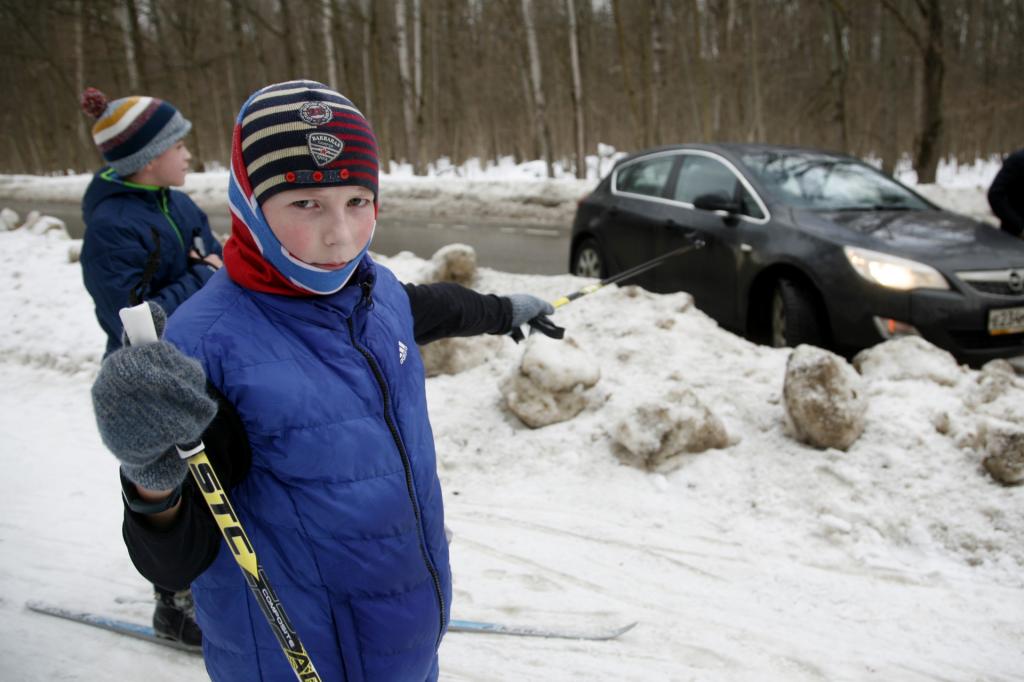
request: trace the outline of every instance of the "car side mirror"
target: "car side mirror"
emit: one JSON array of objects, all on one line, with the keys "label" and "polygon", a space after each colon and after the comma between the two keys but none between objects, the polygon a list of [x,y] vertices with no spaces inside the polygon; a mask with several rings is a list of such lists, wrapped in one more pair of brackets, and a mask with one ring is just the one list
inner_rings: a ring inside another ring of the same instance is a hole
[{"label": "car side mirror", "polygon": [[723,193],[719,192],[715,192],[701,195],[695,198],[694,202],[694,206],[699,209],[709,211],[724,211],[730,214],[734,214],[739,213],[740,209],[739,205],[732,199]]}]

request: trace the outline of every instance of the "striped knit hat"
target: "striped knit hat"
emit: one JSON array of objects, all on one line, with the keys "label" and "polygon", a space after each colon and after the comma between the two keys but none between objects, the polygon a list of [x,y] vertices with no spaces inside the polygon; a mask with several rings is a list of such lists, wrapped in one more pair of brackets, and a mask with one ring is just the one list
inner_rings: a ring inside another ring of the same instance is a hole
[{"label": "striped knit hat", "polygon": [[378,194],[378,158],[376,141],[369,122],[347,98],[318,81],[296,80],[268,86],[254,93],[244,105],[238,119],[242,157],[254,197],[261,205],[270,196],[298,185],[331,186],[360,185],[372,191],[376,202]]},{"label": "striped knit hat", "polygon": [[241,108],[234,127],[228,199],[232,215],[232,236],[225,245],[224,260],[228,275],[238,284],[252,290],[291,296],[325,295],[341,291],[368,252],[370,242],[341,270],[326,270],[301,261],[288,252],[279,241],[263,215],[262,203],[278,192],[301,187],[362,186],[373,192],[375,211],[379,204],[377,147],[372,129],[363,115],[341,94],[316,81],[296,80],[267,86],[253,93]]},{"label": "striped knit hat", "polygon": [[94,88],[87,88],[81,95],[81,106],[86,113],[97,119],[92,129],[93,139],[108,164],[122,177],[127,177],[139,171],[151,161],[162,154],[191,131],[191,123],[170,103],[149,96],[131,96],[111,101],[101,92]]}]

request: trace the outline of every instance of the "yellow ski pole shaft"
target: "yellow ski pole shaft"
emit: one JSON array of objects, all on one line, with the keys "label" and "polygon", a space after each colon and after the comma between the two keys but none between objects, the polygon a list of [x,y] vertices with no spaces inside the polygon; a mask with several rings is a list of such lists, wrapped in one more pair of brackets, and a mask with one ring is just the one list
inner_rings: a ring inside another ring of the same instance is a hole
[{"label": "yellow ski pole shaft", "polygon": [[[253,546],[246,534],[206,453],[204,444],[200,441],[195,444],[177,448],[180,457],[187,460],[188,468],[198,487],[258,604],[298,679],[302,682],[323,682],[286,614],[284,609],[258,561]],[[148,304],[144,303],[133,307],[121,309],[120,315],[126,334],[133,345],[158,342],[158,338]]]}]

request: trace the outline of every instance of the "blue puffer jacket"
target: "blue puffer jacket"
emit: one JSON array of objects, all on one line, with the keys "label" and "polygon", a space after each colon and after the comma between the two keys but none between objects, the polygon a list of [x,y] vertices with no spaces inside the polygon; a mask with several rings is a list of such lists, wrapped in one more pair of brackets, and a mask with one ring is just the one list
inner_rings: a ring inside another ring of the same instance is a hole
[{"label": "blue puffer jacket", "polygon": [[108,337],[106,349],[107,354],[120,347],[121,325],[117,311],[130,304],[131,291],[139,286],[152,256],[155,268],[147,285],[139,289],[140,298],[157,302],[169,315],[211,277],[213,269],[205,265],[190,265],[188,255],[198,237],[206,253],[222,254],[221,247],[210,231],[206,215],[183,192],[126,182],[118,177],[110,167],[95,174],[82,201],[83,218],[86,226],[81,256],[84,283],[93,299],[97,318]]},{"label": "blue puffer jacket", "polygon": [[[437,679],[437,650],[449,617],[451,583],[440,487],[426,405],[424,371],[415,343],[408,295],[391,272],[366,258],[353,277],[354,281],[333,296],[294,298],[259,293],[236,286],[221,270],[168,323],[166,339],[202,362],[209,381],[236,407],[250,439],[253,461],[248,475],[229,494],[259,560],[324,681],[414,682]],[[230,552],[220,550],[213,564],[192,584],[198,620],[204,634],[204,657],[210,677],[215,681],[290,682],[296,679]]]}]

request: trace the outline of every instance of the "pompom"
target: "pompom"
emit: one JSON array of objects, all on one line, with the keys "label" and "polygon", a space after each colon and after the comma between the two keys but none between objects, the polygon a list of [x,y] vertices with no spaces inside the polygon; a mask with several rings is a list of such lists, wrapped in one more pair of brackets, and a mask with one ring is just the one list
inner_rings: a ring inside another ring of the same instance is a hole
[{"label": "pompom", "polygon": [[80,102],[82,110],[94,118],[98,118],[103,114],[106,109],[108,100],[105,94],[97,89],[90,87],[84,90],[80,98]]}]

